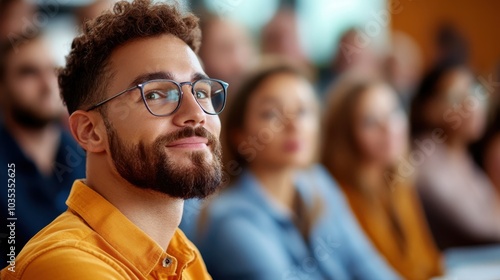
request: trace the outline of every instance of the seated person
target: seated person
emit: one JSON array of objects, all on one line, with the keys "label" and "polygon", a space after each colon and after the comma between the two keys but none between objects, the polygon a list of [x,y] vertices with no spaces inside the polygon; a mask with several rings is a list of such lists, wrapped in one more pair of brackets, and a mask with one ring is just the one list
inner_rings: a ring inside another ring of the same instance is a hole
[{"label": "seated person", "polygon": [[253,68],[258,59],[254,43],[248,30],[238,22],[227,17],[223,17],[211,13],[207,13],[201,17],[200,26],[203,35],[199,53],[200,58],[207,75],[217,77],[227,82],[231,85],[231,91],[235,92],[244,75]]},{"label": "seated person", "polygon": [[442,250],[452,247],[460,247],[496,243],[500,243],[500,199],[488,177],[474,162],[468,148],[471,143],[481,138],[484,132],[486,121],[488,96],[482,91],[470,69],[460,63],[448,62],[437,66],[425,76],[412,103],[411,115],[412,135],[414,143],[418,143],[413,152],[425,155],[417,167],[417,187],[433,234],[438,245]]},{"label": "seated person", "polygon": [[215,279],[254,279],[258,280],[297,279],[398,279],[397,275],[391,270],[367,240],[351,215],[340,193],[325,171],[317,167],[302,172],[312,162],[316,152],[319,129],[318,105],[312,85],[306,80],[301,72],[290,66],[278,64],[261,70],[246,81],[228,111],[226,127],[227,143],[233,160],[229,160],[225,171],[230,175],[239,177],[231,179],[229,187],[219,195],[210,200],[200,214],[193,240],[204,256],[208,270]]},{"label": "seated person", "polygon": [[[10,246],[14,244],[16,256],[30,238],[66,210],[65,202],[69,194],[72,182],[85,176],[85,154],[59,121],[63,115],[65,110],[60,97],[54,61],[48,44],[40,33],[28,38],[20,38],[14,42],[8,41],[0,47],[0,94],[3,108],[0,112],[3,120],[0,124],[0,141],[2,148],[0,155],[0,165],[4,167],[11,166],[11,172],[1,172],[0,180],[6,184],[10,178],[11,187],[9,193],[5,187],[0,194],[0,219],[7,222],[7,217],[17,219],[15,227],[15,244],[9,243],[4,234],[0,240],[2,247],[0,258],[2,265],[6,263],[5,256],[11,251]],[[15,200],[15,207],[9,207],[8,197]],[[7,230],[4,226],[0,232]],[[8,213],[9,208],[15,209]]]},{"label": "seated person", "polygon": [[322,159],[323,164],[338,181],[348,200],[351,207],[363,229],[390,265],[406,279],[428,279],[441,274],[441,264],[440,255],[434,243],[423,214],[416,191],[409,175],[405,173],[401,174],[400,164],[408,148],[408,122],[402,106],[398,101],[397,93],[384,81],[373,80],[350,73],[340,79],[330,93],[330,101],[326,109]]},{"label": "seated person", "polygon": [[500,106],[494,111],[495,117],[488,126],[484,136],[478,141],[472,145],[471,150],[477,163],[485,172],[492,183],[499,196],[500,194],[500,172],[498,172],[500,169]]},{"label": "seated person", "polygon": [[228,83],[206,77],[196,54],[200,40],[198,20],[193,14],[182,14],[177,7],[145,0],[131,2],[120,1],[109,11],[86,24],[82,35],[74,39],[65,67],[58,77],[62,95],[70,114],[69,123],[72,135],[87,153],[87,177],[74,182],[67,203],[68,209],[31,239],[17,257],[14,264],[10,264],[1,271],[0,278],[4,280],[23,279],[59,280],[70,279],[210,279],[198,250],[178,228],[185,199],[208,196],[222,183],[221,146],[219,142],[220,122],[218,116],[225,104]]}]

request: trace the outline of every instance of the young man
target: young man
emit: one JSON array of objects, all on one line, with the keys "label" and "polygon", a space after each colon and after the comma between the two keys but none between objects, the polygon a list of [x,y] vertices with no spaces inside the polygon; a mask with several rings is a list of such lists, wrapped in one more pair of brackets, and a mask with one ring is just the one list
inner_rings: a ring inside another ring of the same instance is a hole
[{"label": "young man", "polygon": [[[5,221],[9,218],[16,218],[15,239],[10,238],[10,230],[6,227],[0,228],[1,264],[5,266],[7,254],[12,251],[17,254],[35,234],[66,210],[65,201],[69,194],[73,180],[85,177],[85,154],[68,132],[62,126],[60,122],[65,110],[60,96],[55,69],[55,61],[51,55],[49,45],[39,33],[28,39],[0,43],[0,98],[1,102],[0,119],[0,141],[1,145],[0,166],[13,167],[11,172],[0,172],[0,182],[13,183],[9,189],[6,184],[0,193],[0,220]],[[16,209],[11,217],[8,208]],[[17,203],[13,207],[13,195]],[[13,244],[14,250],[10,248]]]},{"label": "young man", "polygon": [[153,4],[148,0],[137,0],[132,3],[122,2],[116,4],[112,12],[105,13],[85,26],[83,35],[75,39],[64,70],[60,74],[59,82],[64,100],[70,114],[69,124],[74,137],[87,153],[87,178],[75,181],[67,202],[69,209],[31,239],[19,255],[14,265],[10,264],[0,273],[3,279],[210,279],[198,251],[177,228],[181,218],[184,199],[207,196],[219,186],[222,180],[221,151],[219,140],[220,122],[217,115],[224,107],[227,88],[226,83],[206,77],[196,56],[200,38],[197,18],[192,15],[183,15],[174,7],[164,4]]}]

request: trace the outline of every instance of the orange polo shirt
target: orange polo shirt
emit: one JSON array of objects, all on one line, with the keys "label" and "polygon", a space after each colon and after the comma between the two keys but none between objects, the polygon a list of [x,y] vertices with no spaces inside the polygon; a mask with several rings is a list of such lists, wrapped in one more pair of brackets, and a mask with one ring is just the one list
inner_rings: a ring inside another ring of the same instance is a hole
[{"label": "orange polo shirt", "polygon": [[67,201],[68,210],[43,229],[30,240],[16,258],[14,272],[7,267],[2,270],[0,274],[2,280],[27,279],[48,280],[69,279],[73,280],[130,279],[211,279],[199,252],[180,230],[176,230],[166,252],[155,242],[129,220],[115,207],[100,195],[78,179],[73,185],[70,195]]}]

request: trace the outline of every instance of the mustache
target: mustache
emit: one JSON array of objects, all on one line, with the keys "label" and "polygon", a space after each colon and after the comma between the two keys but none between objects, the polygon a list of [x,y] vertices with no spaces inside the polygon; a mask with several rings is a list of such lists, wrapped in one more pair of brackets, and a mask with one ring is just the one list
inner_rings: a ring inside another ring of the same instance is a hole
[{"label": "mustache", "polygon": [[192,137],[196,136],[206,138],[208,141],[208,145],[214,147],[215,144],[218,143],[218,139],[211,133],[203,127],[195,127],[197,128],[189,127],[184,127],[184,128],[167,134],[159,137],[155,142],[159,144],[160,146],[164,146],[169,144],[180,139]]}]

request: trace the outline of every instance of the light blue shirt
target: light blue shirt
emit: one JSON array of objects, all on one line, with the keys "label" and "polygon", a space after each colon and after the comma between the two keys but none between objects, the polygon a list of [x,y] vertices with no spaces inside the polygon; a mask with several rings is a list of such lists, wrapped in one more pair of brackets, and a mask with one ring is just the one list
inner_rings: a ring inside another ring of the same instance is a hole
[{"label": "light blue shirt", "polygon": [[295,184],[298,192],[306,203],[313,203],[315,197],[323,198],[323,212],[310,231],[309,240],[305,241],[288,212],[279,208],[271,202],[254,176],[248,171],[244,172],[236,183],[211,201],[208,205],[202,222],[193,219],[197,210],[203,209],[199,201],[188,201],[185,210],[186,218],[180,226],[200,250],[209,272],[215,280],[236,279],[277,280],[281,279],[294,280],[319,279],[358,279],[383,280],[400,279],[376,251],[362,231],[346,203],[345,199],[329,174],[319,165],[298,175]]}]

